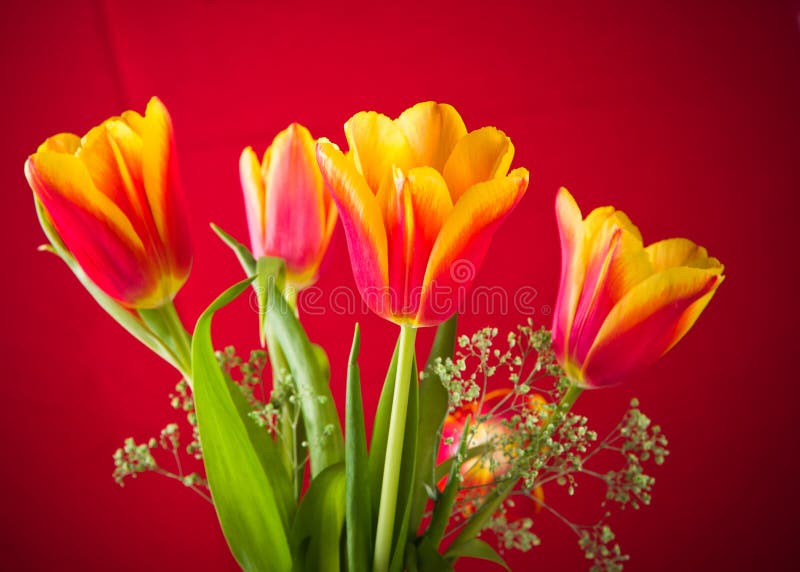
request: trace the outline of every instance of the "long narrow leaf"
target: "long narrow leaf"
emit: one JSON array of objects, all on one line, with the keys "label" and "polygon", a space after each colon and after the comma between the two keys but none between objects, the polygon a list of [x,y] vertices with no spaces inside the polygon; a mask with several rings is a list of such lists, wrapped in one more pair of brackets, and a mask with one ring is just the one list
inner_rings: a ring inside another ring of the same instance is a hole
[{"label": "long narrow leaf", "polygon": [[[389,570],[393,572],[399,572],[403,571],[407,544],[409,540],[409,527],[411,511],[413,488],[415,484],[417,451],[417,442],[419,426],[419,397],[418,376],[416,362],[412,366],[404,435],[403,447],[398,488],[398,493],[396,517],[394,528],[394,548]],[[417,531],[410,531],[413,537]]]},{"label": "long narrow leaf", "polygon": [[350,570],[368,570],[372,560],[371,535],[372,521],[368,474],[366,439],[358,360],[360,341],[360,329],[356,324],[348,368],[346,396],[345,427],[346,512],[347,540],[347,559]]},{"label": "long narrow leaf", "polygon": [[393,401],[393,397],[399,348],[399,339],[394,350],[384,382],[374,420],[369,452],[368,468],[372,509],[372,514],[378,514],[390,420]]},{"label": "long narrow leaf", "polygon": [[421,523],[428,499],[427,490],[434,490],[438,481],[434,478],[435,468],[441,437],[441,429],[447,413],[448,403],[448,394],[439,377],[433,373],[432,368],[437,359],[452,358],[454,350],[457,327],[457,314],[438,327],[426,365],[426,373],[420,385],[419,436],[417,454],[417,465],[409,525],[409,535],[415,535]]},{"label": "long narrow leaf", "polygon": [[193,336],[192,353],[192,368],[195,382],[194,393],[201,441],[203,445],[204,460],[210,487],[221,526],[232,553],[242,568],[247,571],[273,570],[277,572],[291,571],[292,565],[289,545],[281,516],[281,509],[269,478],[251,440],[247,425],[235,403],[224,374],[215,357],[210,331],[214,313],[241,294],[251,284],[249,279],[232,286],[209,306],[198,319]]},{"label": "long narrow leaf", "polygon": [[474,538],[469,541],[462,544],[454,550],[448,552],[448,559],[454,560],[461,557],[481,559],[493,562],[503,567],[506,571],[511,572],[510,568],[501,556],[487,543],[477,538]]},{"label": "long narrow leaf", "polygon": [[345,519],[345,492],[346,484],[345,469],[341,462],[327,468],[313,479],[297,512],[291,534],[294,565],[293,572],[340,572],[340,539]]},{"label": "long narrow leaf", "polygon": [[283,351],[296,385],[310,452],[312,478],[329,466],[344,461],[344,442],[340,422],[327,379],[323,376],[317,356],[302,326],[274,283],[266,280],[266,299],[265,315],[270,331],[274,335]]},{"label": "long narrow leaf", "polygon": [[256,270],[256,261],[248,248],[242,244],[232,236],[213,223],[210,224],[212,229],[225,244],[230,247],[237,257],[247,276],[251,276],[255,274]]},{"label": "long narrow leaf", "polygon": [[[443,537],[453,509],[461,482],[458,477],[461,465],[458,461],[452,464],[445,488],[436,501],[430,524],[426,532],[425,537],[431,544],[433,548],[438,550],[439,545]],[[471,422],[468,418],[461,435],[456,456],[456,461],[462,458],[465,452]]]},{"label": "long narrow leaf", "polygon": [[438,326],[425,367],[428,369],[434,364],[437,358],[444,360],[449,357],[452,358],[454,353],[457,330],[458,319],[458,315],[454,314],[452,317]]},{"label": "long narrow leaf", "polygon": [[483,502],[478,509],[461,529],[445,554],[446,557],[456,553],[460,547],[466,544],[475,538],[484,527],[491,517],[498,509],[507,496],[513,489],[516,483],[516,479],[507,479],[509,480],[496,485],[489,494],[485,497]]}]

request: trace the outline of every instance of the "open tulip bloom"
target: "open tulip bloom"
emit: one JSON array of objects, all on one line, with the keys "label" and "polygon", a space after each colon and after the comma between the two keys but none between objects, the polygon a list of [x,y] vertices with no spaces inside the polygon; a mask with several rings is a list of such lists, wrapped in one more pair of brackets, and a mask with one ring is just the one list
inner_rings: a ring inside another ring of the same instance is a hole
[{"label": "open tulip bloom", "polygon": [[[503,132],[492,126],[469,131],[452,105],[420,102],[393,119],[373,111],[357,113],[344,124],[347,152],[295,122],[273,139],[260,161],[251,146],[243,150],[238,167],[251,246],[214,227],[238,258],[248,276],[219,295],[199,317],[189,335],[172,301],[189,277],[192,253],[170,115],[159,99],[152,98],[143,116],[131,110],[105,121],[82,136],[61,133],[48,139],[26,160],[24,169],[48,245],[41,248],[59,256],[106,312],[182,374],[172,405],[186,412],[194,437],[187,450],[203,463],[203,473],[168,472],[156,460],[159,447],[179,454],[178,426],[170,423],[158,438],[139,445],[130,439],[114,455],[117,482],[148,470],[171,476],[213,503],[232,554],[244,571],[449,571],[460,557],[484,558],[504,565],[502,558],[477,535],[490,529],[509,546],[532,546],[537,540],[527,529],[505,521],[511,495],[523,493],[545,508],[544,482],[571,482],[582,470],[595,436],[570,409],[583,389],[605,387],[634,376],[673,347],[693,325],[723,280],[723,266],[690,240],[675,238],[644,246],[640,232],[624,214],[610,206],[593,210],[585,219],[570,193],[560,189],[555,203],[562,251],[561,279],[551,332],[527,325],[508,335],[506,351],[498,348],[493,327],[456,339],[456,316],[502,222],[523,198],[530,180],[526,168],[512,168],[515,147]],[[367,445],[358,362],[360,331],[357,324],[349,361],[343,423],[334,404],[327,354],[310,340],[299,319],[296,292],[316,283],[338,218],[344,227],[355,284],[369,310],[401,327]],[[624,456],[625,468],[605,474],[609,497],[624,505],[648,502],[652,482],[641,466],[651,455],[659,462],[667,455],[665,439],[633,402],[617,436],[598,443]],[[259,334],[272,366],[273,394],[257,397],[266,353],[256,350],[249,361],[215,350],[210,331],[214,315],[252,286],[257,294]],[[623,560],[605,523],[579,532],[579,545],[597,566],[615,565]],[[415,349],[417,327],[438,326],[426,366],[418,372]]]},{"label": "open tulip bloom", "polygon": [[[345,133],[350,149],[347,156],[329,141],[320,140],[317,150],[320,167],[338,206],[346,234],[355,281],[367,305],[378,315],[402,325],[427,326],[439,324],[455,313],[459,291],[468,287],[485,256],[492,237],[498,226],[524,195],[528,185],[528,171],[522,167],[509,172],[515,150],[509,138],[496,128],[488,127],[468,132],[459,113],[450,105],[425,102],[406,110],[395,120],[374,112],[359,112],[345,124]],[[472,270],[463,280],[454,271],[455,264],[468,264]]]},{"label": "open tulip bloom", "polygon": [[359,112],[344,125],[350,150],[347,156],[331,143],[323,140],[317,145],[319,163],[339,209],[347,238],[355,280],[365,302],[376,314],[402,325],[393,411],[382,491],[374,565],[376,570],[388,569],[404,430],[410,370],[413,359],[415,327],[439,324],[454,314],[459,291],[469,286],[474,273],[462,282],[454,273],[454,265],[466,262],[473,270],[481,264],[496,228],[520,200],[528,186],[528,171],[522,167],[509,173],[515,150],[508,136],[491,126],[469,132],[457,111],[450,105],[426,102],[411,107],[394,120],[375,112]]},{"label": "open tulip bloom", "polygon": [[617,383],[647,366],[671,349],[691,328],[722,282],[724,267],[703,248],[684,238],[666,239],[644,247],[641,234],[625,214],[610,207],[597,208],[583,220],[579,207],[569,192],[562,188],[558,193],[556,211],[561,239],[562,255],[561,284],[553,320],[553,345],[561,365],[573,382],[583,387],[601,387]]}]

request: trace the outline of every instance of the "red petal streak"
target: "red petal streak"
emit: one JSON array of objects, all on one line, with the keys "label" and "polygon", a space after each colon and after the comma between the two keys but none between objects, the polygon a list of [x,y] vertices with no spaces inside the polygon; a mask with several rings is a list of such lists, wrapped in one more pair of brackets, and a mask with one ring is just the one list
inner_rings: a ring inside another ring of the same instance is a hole
[{"label": "red petal streak", "polygon": [[708,302],[721,281],[721,277],[717,275],[709,275],[700,284],[699,288],[691,290],[665,304],[651,308],[649,315],[643,316],[640,321],[629,325],[620,324],[620,331],[611,333],[603,339],[599,338],[588,354],[582,368],[584,381],[591,387],[603,387],[621,382],[652,364],[678,342],[690,328]]},{"label": "red petal streak", "polygon": [[266,196],[265,201],[265,254],[282,257],[286,260],[287,270],[290,274],[301,275],[319,262],[326,224],[323,199],[323,182],[315,156],[313,139],[305,128],[294,123],[276,137],[271,147],[271,157],[265,179]]},{"label": "red petal streak", "polygon": [[339,213],[346,236],[355,282],[367,305],[376,313],[384,317],[390,317],[390,306],[388,298],[387,238],[379,205],[363,177],[356,169],[351,159],[345,157],[338,148],[328,141],[323,139],[317,143],[317,158],[323,177],[331,191]]},{"label": "red petal streak", "polygon": [[141,244],[133,244],[123,236],[109,219],[78,204],[43,179],[33,160],[26,162],[26,175],[37,196],[42,203],[61,239],[91,280],[103,291],[123,304],[134,305],[139,301],[149,299],[159,287],[157,270],[153,268],[151,259],[147,256]]},{"label": "red petal streak", "polygon": [[563,362],[565,358],[576,307],[578,302],[585,275],[585,268],[582,251],[584,240],[584,231],[582,215],[578,206],[572,196],[565,188],[560,188],[556,200],[556,211],[561,247],[561,275],[552,328],[553,334],[553,348],[557,357]]}]

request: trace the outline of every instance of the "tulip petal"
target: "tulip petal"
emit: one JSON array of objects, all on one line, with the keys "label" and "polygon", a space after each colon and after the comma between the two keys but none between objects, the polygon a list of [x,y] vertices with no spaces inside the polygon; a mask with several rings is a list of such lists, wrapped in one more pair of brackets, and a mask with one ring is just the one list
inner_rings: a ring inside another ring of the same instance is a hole
[{"label": "tulip petal", "polygon": [[265,252],[271,255],[279,255],[286,260],[288,282],[299,286],[313,279],[320,254],[319,248],[325,231],[325,216],[323,196],[324,188],[315,153],[315,143],[309,131],[298,123],[294,123],[276,136],[270,148],[271,161],[265,168],[265,216],[278,217],[266,225],[264,240]]},{"label": "tulip petal", "polygon": [[582,370],[583,384],[595,387],[613,384],[649,365],[669,350],[686,334],[710,300],[722,280],[722,268],[705,269],[678,267],[667,269],[652,276],[636,286],[620,300],[608,316],[599,331],[594,344],[583,362]]},{"label": "tulip petal", "polygon": [[151,212],[165,251],[173,280],[182,284],[188,274],[191,264],[191,248],[185,202],[178,172],[172,122],[167,110],[158,98],[154,97],[148,102],[142,128],[142,173],[144,186]]},{"label": "tulip petal", "polygon": [[317,142],[317,160],[324,179],[332,193],[346,234],[355,281],[367,304],[380,315],[385,316],[390,309],[386,301],[388,286],[387,239],[379,204],[373,193],[357,170],[352,160],[348,159],[334,144],[323,138]]},{"label": "tulip petal", "polygon": [[417,104],[403,112],[395,121],[404,133],[414,154],[415,165],[432,167],[441,173],[448,158],[459,140],[467,135],[467,130],[461,117],[452,106],[429,101]]},{"label": "tulip petal", "polygon": [[646,250],[655,271],[660,271],[671,267],[684,266],[699,268],[712,268],[721,266],[717,258],[709,257],[706,249],[685,238],[674,238],[660,241],[649,245]]},{"label": "tulip petal", "polygon": [[418,325],[435,324],[450,316],[458,309],[459,299],[472,282],[484,258],[494,233],[507,214],[514,208],[526,191],[529,179],[528,170],[520,168],[513,171],[506,177],[498,178],[476,184],[468,190],[456,204],[444,223],[433,247],[424,277],[420,311],[417,318]]},{"label": "tulip petal", "polygon": [[[266,223],[265,218],[265,188],[262,176],[260,163],[252,147],[248,147],[242,151],[239,162],[240,181],[243,192],[251,246],[252,251],[256,259],[264,256],[264,231]],[[269,163],[269,148],[264,157],[265,166]]]},{"label": "tulip petal", "polygon": [[345,133],[357,170],[362,174],[373,194],[377,192],[385,178],[392,178],[392,167],[395,166],[405,171],[413,166],[413,153],[404,133],[399,126],[386,116],[375,112],[359,112],[348,120],[344,126]]},{"label": "tulip petal", "polygon": [[72,133],[60,133],[49,138],[39,145],[37,152],[48,151],[70,154],[75,154],[81,146],[81,138]]},{"label": "tulip petal", "polygon": [[392,297],[392,314],[396,317],[404,316],[413,319],[419,308],[423,280],[430,252],[443,224],[453,207],[446,184],[439,172],[429,166],[412,169],[405,175],[400,169],[395,168],[394,183],[391,187],[383,186],[379,192],[378,199],[381,204],[387,234],[390,290]]},{"label": "tulip petal", "polygon": [[453,202],[456,203],[467,190],[477,183],[506,175],[513,159],[514,153],[514,147],[509,138],[501,131],[493,127],[485,127],[469,133],[458,141],[454,148],[443,169],[443,174],[449,188]]},{"label": "tulip petal", "polygon": [[569,338],[585,275],[584,251],[584,224],[580,209],[573,197],[566,188],[562,187],[557,194],[555,207],[560,239],[562,264],[559,290],[554,312],[553,327],[553,347],[556,355],[563,359],[569,345]]},{"label": "tulip petal", "polygon": [[124,184],[119,172],[118,166],[105,124],[102,124],[93,128],[82,138],[80,146],[75,153],[86,166],[87,171],[93,182],[94,186],[124,211],[130,219],[135,211],[132,207],[130,194],[126,192]]},{"label": "tulip petal", "polygon": [[25,164],[25,173],[29,183],[44,207],[63,242],[92,281],[105,292],[126,305],[136,303],[146,307],[162,302],[165,294],[151,278],[159,275],[153,272],[152,259],[148,257],[144,246],[125,213],[95,186],[81,160],[73,155],[44,151],[31,156]]},{"label": "tulip petal", "polygon": [[582,293],[575,312],[570,334],[569,351],[571,356],[579,362],[584,359],[606,317],[619,300],[629,292],[633,287],[653,274],[653,270],[648,256],[644,249],[639,232],[624,214],[617,211],[608,216],[592,236],[587,231],[585,249],[588,255],[584,261],[586,267],[582,288]]},{"label": "tulip petal", "polygon": [[[159,236],[142,177],[142,165],[143,141],[137,132],[126,122],[120,119],[112,118],[104,123],[106,138],[113,154],[119,189],[123,191],[127,199],[126,207],[128,215],[138,234],[145,242],[145,247],[162,266],[162,273],[168,273],[170,263],[167,259],[166,249]],[[89,154],[81,156],[87,161]]]}]

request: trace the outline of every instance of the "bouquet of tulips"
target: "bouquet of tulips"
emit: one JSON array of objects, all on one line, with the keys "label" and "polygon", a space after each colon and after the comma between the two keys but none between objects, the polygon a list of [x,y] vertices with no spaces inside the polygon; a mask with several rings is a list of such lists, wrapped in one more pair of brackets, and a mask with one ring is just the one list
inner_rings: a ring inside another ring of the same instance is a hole
[{"label": "bouquet of tulips", "polygon": [[[599,478],[608,486],[603,505],[637,506],[648,503],[653,480],[645,471],[648,461],[664,462],[667,440],[633,402],[617,427],[602,440],[571,408],[584,389],[615,385],[661,357],[686,334],[723,281],[723,266],[690,240],[675,237],[645,246],[640,232],[625,214],[610,207],[597,208],[585,217],[567,189],[558,191],[555,208],[561,240],[562,272],[551,332],[526,323],[504,337],[491,327],[469,335],[457,335],[457,312],[497,229],[524,196],[530,181],[526,168],[512,168],[515,147],[503,132],[492,126],[470,131],[451,105],[424,101],[393,119],[373,111],[357,113],[344,124],[348,151],[294,123],[277,135],[260,160],[250,146],[242,152],[239,167],[251,247],[213,226],[241,263],[244,276],[210,303],[188,332],[172,301],[190,274],[192,254],[170,116],[161,101],[153,97],[143,116],[131,110],[105,121],[82,136],[60,133],[46,140],[24,165],[47,244],[41,248],[59,256],[105,311],[142,343],[175,367],[181,376],[172,404],[186,413],[193,432],[188,447],[181,445],[177,423],[168,425],[159,437],[140,444],[129,438],[114,456],[118,482],[148,470],[174,477],[212,503],[234,558],[247,571],[450,571],[459,558],[482,558],[505,566],[502,551],[536,546],[532,517],[543,509],[562,515],[548,501],[547,486],[564,486],[572,493],[578,477]],[[366,430],[359,373],[359,326],[355,327],[346,380],[345,419],[340,421],[332,396],[327,355],[302,328],[298,293],[315,283],[338,218],[342,221],[356,285],[367,308],[400,328],[371,431]],[[211,327],[214,315],[247,290],[256,295],[260,347],[246,359],[212,344]],[[606,513],[592,526],[569,524],[593,569],[620,569],[626,557],[615,542]],[[161,449],[203,460],[198,472],[169,471],[156,461]],[[426,326],[439,328],[423,362],[417,359],[416,331]],[[620,463],[605,473],[590,468],[598,451],[615,453]],[[267,377],[272,391],[258,394]]]}]

